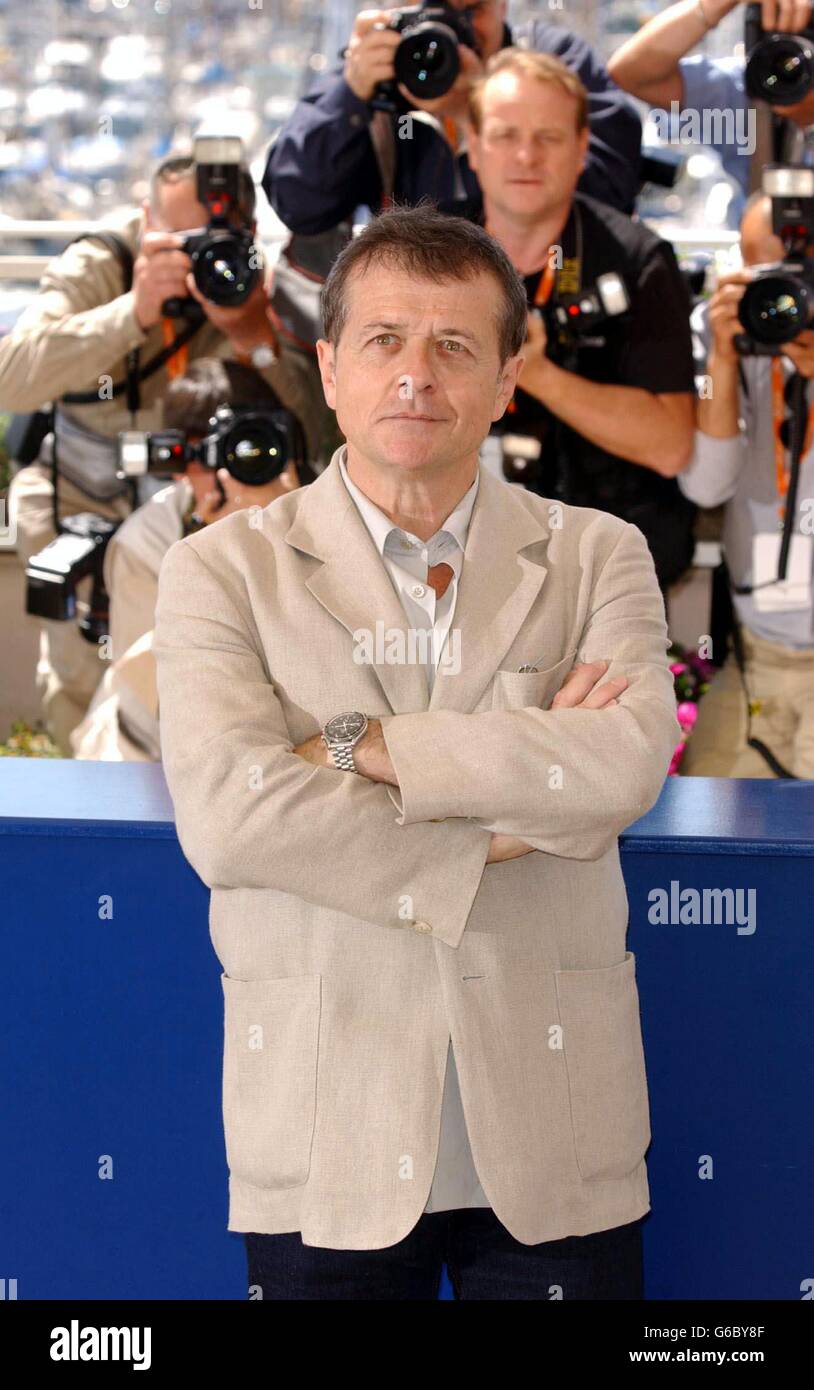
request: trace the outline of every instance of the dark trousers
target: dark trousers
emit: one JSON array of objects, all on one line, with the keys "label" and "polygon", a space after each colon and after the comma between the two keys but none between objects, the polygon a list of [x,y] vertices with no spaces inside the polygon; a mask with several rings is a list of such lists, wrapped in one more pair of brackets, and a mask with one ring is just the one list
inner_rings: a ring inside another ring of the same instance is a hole
[{"label": "dark trousers", "polygon": [[524,1300],[638,1300],[643,1298],[641,1219],[615,1228],[527,1246],[513,1238],[489,1208],[474,1208],[423,1214],[406,1238],[389,1247],[366,1250],[338,1250],[304,1245],[299,1232],[269,1235],[246,1232],[249,1296],[266,1300],[372,1300],[437,1299],[444,1262],[447,1266],[456,1299]]}]

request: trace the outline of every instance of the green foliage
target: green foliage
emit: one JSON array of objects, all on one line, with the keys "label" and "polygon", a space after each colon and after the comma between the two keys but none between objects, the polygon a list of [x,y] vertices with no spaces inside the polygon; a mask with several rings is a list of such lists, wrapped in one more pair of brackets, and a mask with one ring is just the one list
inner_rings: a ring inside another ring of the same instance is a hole
[{"label": "green foliage", "polygon": [[6,743],[0,743],[0,757],[40,757],[61,758],[65,756],[58,746],[53,742],[48,733],[38,729],[34,729],[23,720],[16,720],[12,725],[11,733]]}]

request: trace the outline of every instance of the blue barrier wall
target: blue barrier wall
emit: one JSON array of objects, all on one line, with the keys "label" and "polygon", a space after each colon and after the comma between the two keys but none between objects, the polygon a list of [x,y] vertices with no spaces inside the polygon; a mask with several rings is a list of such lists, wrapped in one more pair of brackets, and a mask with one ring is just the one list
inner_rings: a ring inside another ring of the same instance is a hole
[{"label": "blue barrier wall", "polygon": [[[0,849],[3,943],[0,1187],[0,1279],[15,1280],[18,1299],[245,1299],[246,1267],[242,1236],[227,1231],[227,1181],[221,1117],[222,1002],[220,968],[208,937],[208,891],[182,857],[161,766],[4,758],[0,763]],[[814,1068],[810,1043],[814,966],[811,899],[814,873],[814,783],[671,778],[655,807],[622,838],[622,861],[630,902],[629,948],[636,953],[654,1137],[648,1156],[652,1209],[644,1222],[647,1298],[800,1298],[814,1274],[812,1183],[814,1175]],[[754,890],[752,921],[651,921],[654,889],[674,898],[685,889],[717,889]]]}]

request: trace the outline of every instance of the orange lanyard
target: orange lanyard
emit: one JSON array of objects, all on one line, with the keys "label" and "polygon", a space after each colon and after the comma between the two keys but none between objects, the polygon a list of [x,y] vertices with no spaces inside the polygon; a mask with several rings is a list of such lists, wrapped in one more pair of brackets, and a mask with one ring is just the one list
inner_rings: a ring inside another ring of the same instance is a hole
[{"label": "orange lanyard", "polygon": [[[167,361],[166,366],[169,377],[173,379],[186,373],[188,361],[188,350],[187,345],[182,345]],[[176,337],[174,321],[164,316],[162,323],[163,338],[165,346],[170,346]]]},{"label": "orange lanyard", "polygon": [[[549,256],[545,269],[538,282],[533,301],[534,307],[540,307],[548,302],[555,282],[556,270],[549,251]],[[518,408],[513,395],[506,409],[506,413],[516,413]]]},{"label": "orange lanyard", "polygon": [[[784,385],[782,365],[779,357],[773,357],[772,362],[772,383],[774,442],[777,493],[781,500],[778,506],[778,512],[781,522],[785,517],[785,500],[788,490],[790,471],[787,464],[788,455],[781,438],[781,428],[786,417],[784,394]],[[809,450],[814,432],[814,406],[810,406],[809,411],[801,459],[805,457]]]}]

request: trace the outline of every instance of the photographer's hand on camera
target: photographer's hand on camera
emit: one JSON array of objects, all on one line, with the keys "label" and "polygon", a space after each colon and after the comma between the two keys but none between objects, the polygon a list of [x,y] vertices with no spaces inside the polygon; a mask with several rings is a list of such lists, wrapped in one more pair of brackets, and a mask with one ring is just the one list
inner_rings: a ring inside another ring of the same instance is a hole
[{"label": "photographer's hand on camera", "polygon": [[231,475],[226,467],[219,468],[216,475],[223,489],[225,500],[218,489],[205,490],[201,495],[199,486],[195,486],[197,500],[196,514],[205,525],[239,511],[257,507],[263,509],[280,494],[280,486],[285,484],[287,476],[285,472],[265,485],[253,486],[242,483]]},{"label": "photographer's hand on camera", "polygon": [[810,379],[814,377],[814,331],[809,329],[803,331],[794,339],[783,347],[784,355],[789,358],[801,376]]},{"label": "photographer's hand on camera", "polygon": [[181,250],[182,238],[174,233],[162,231],[146,231],[142,237],[139,254],[135,260],[133,272],[133,287],[135,314],[141,328],[146,331],[161,320],[164,300],[174,297],[184,297],[187,291],[187,280],[192,264],[190,257]]},{"label": "photographer's hand on camera", "polygon": [[459,49],[461,70],[454,84],[445,95],[431,100],[423,100],[415,97],[402,84],[398,84],[398,90],[413,108],[422,110],[441,118],[448,117],[465,124],[468,119],[468,95],[471,84],[484,71],[484,65],[476,52],[463,43]]},{"label": "photographer's hand on camera", "polygon": [[394,75],[394,55],[401,38],[399,33],[389,28],[392,12],[385,10],[364,10],[358,14],[348,43],[344,71],[345,80],[353,92],[363,101],[370,101],[379,83],[391,80]]},{"label": "photographer's hand on camera", "polygon": [[185,280],[183,289],[200,304],[210,322],[230,341],[235,352],[240,356],[248,356],[255,347],[265,344],[278,353],[279,343],[269,316],[269,292],[263,276],[259,276],[250,294],[243,304],[236,307],[222,307],[205,298],[197,288],[191,270]]},{"label": "photographer's hand on camera", "polygon": [[739,305],[747,286],[753,277],[749,269],[745,269],[721,277],[709,303],[709,321],[711,344],[706,369],[710,382],[710,390],[702,394],[698,402],[698,427],[701,432],[714,438],[731,438],[739,434],[739,354],[735,346],[735,337],[745,332],[738,315]]}]

